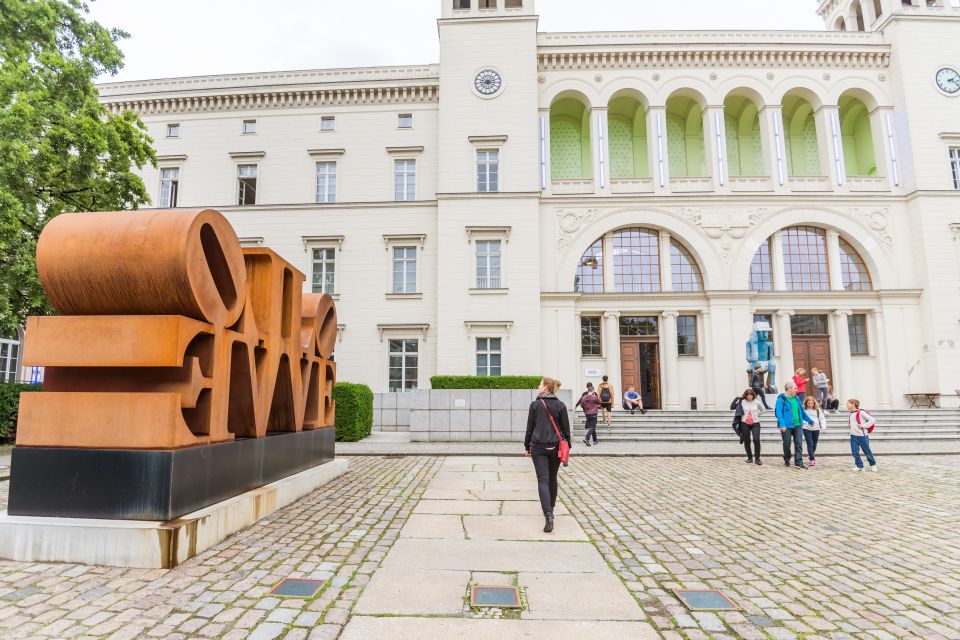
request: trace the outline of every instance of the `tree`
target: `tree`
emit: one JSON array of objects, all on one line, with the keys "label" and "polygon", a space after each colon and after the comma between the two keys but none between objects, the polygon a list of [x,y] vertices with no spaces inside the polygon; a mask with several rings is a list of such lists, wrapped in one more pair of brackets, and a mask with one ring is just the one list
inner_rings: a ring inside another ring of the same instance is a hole
[{"label": "tree", "polygon": [[144,184],[133,171],[157,160],[142,120],[134,113],[110,114],[99,102],[94,79],[104,74],[114,75],[122,68],[123,55],[116,43],[129,36],[118,29],[108,29],[87,18],[88,8],[83,0],[0,0],[0,333],[11,335],[26,316],[50,313],[50,308],[39,282],[35,264],[36,241],[46,222],[63,212],[135,209],[149,200]]}]

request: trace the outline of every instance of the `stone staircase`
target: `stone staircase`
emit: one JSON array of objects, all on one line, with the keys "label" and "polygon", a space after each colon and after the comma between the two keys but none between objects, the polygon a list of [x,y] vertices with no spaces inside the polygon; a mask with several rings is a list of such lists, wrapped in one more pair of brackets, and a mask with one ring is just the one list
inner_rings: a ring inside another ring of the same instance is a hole
[{"label": "stone staircase", "polygon": [[[737,437],[731,428],[733,412],[712,410],[694,411],[648,411],[646,415],[630,415],[628,411],[614,411],[612,432],[608,433],[602,417],[598,425],[598,436],[601,440],[614,442],[669,443],[735,443]],[[871,437],[873,441],[894,443],[903,442],[960,443],[960,409],[912,409],[908,410],[872,410],[879,424]],[[848,414],[844,411],[836,414],[828,414],[828,428],[821,438],[821,442],[847,441],[849,437]],[[762,442],[780,443],[781,439],[772,414],[765,414],[761,436]],[[583,414],[578,411],[573,417],[574,436],[582,440],[585,433]]]}]

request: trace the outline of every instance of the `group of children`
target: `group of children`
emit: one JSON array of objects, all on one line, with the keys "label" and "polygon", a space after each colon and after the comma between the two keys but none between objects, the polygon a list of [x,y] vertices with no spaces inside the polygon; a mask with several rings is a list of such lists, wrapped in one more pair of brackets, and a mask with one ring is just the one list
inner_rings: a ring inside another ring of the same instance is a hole
[{"label": "group of children", "polygon": [[[816,453],[820,436],[827,428],[827,416],[819,400],[800,391],[796,382],[788,382],[783,393],[778,396],[775,408],[776,423],[783,440],[783,458],[785,466],[790,466],[792,456],[795,468],[808,469],[803,460],[803,444],[805,443],[810,468],[817,465]],[[761,465],[760,450],[760,419],[768,408],[758,397],[754,389],[750,388],[732,401],[730,409],[735,411],[733,427],[739,436],[747,455],[746,463]],[[861,471],[865,468],[860,452],[866,456],[870,471],[877,472],[877,462],[871,449],[869,437],[876,424],[874,417],[860,408],[859,399],[849,399],[847,405],[851,452],[855,462],[854,471]]]}]

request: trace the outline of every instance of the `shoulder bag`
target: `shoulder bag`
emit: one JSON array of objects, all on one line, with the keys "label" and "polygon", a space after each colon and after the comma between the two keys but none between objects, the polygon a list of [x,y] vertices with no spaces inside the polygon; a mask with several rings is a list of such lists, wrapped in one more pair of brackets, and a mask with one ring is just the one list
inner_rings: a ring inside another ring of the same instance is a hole
[{"label": "shoulder bag", "polygon": [[564,465],[568,464],[570,453],[570,447],[568,442],[563,437],[545,401],[541,397],[541,401],[553,427],[558,437],[558,457]]}]

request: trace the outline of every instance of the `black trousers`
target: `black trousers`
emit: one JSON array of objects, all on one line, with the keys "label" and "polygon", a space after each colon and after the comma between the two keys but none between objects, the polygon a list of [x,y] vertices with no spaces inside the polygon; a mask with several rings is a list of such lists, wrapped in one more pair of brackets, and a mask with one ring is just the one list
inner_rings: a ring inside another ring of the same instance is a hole
[{"label": "black trousers", "polygon": [[766,410],[771,410],[766,401],[765,396],[764,389],[761,387],[752,387],[752,389],[756,395],[760,398],[763,405]]},{"label": "black trousers", "polygon": [[540,503],[544,514],[553,513],[557,497],[558,487],[557,475],[561,463],[556,449],[550,450],[543,450],[531,449],[531,455],[537,478]]},{"label": "black trousers", "polygon": [[[761,430],[761,425],[757,423],[750,425],[741,422],[741,429],[742,439],[748,458],[760,458],[761,448],[760,438]],[[753,450],[755,448],[755,454]]]},{"label": "black trousers", "polygon": [[586,430],[585,441],[591,441],[591,437],[594,443],[598,442],[596,433],[598,414],[594,414],[592,415],[585,415]]}]

